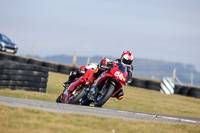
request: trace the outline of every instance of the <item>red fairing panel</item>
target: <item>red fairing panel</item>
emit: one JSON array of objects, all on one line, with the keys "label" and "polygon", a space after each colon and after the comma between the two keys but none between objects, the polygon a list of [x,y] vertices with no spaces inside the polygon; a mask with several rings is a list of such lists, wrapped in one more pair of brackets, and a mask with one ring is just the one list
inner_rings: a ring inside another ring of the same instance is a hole
[{"label": "red fairing panel", "polygon": [[84,83],[83,76],[82,76],[77,79],[79,80],[74,81],[76,82],[71,83],[68,89],[71,93],[78,85],[80,85],[83,81]]}]

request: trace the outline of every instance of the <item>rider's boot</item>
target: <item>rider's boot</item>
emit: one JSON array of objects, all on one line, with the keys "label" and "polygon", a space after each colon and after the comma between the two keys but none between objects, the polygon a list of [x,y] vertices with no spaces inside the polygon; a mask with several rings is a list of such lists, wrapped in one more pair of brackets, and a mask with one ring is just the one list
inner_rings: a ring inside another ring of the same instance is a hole
[{"label": "rider's boot", "polygon": [[124,95],[123,90],[122,88],[119,92],[114,95],[118,100],[119,100],[123,99]]}]

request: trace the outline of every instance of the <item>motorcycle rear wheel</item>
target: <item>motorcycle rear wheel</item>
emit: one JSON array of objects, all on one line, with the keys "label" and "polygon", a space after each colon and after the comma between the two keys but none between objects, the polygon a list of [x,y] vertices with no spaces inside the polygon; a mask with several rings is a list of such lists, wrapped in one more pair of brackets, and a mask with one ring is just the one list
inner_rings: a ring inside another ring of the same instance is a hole
[{"label": "motorcycle rear wheel", "polygon": [[[94,106],[97,107],[102,107],[105,103],[112,95],[115,89],[114,85],[110,84],[109,87],[108,86],[106,92],[102,95],[98,94],[96,99],[94,103]],[[100,98],[97,97],[101,96],[100,97]]]}]

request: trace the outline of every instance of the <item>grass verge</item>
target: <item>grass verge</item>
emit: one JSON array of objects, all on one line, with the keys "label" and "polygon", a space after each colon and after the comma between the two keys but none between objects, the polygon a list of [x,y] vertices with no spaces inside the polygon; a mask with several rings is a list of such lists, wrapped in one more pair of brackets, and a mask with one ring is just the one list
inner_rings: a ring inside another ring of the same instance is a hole
[{"label": "grass verge", "polygon": [[9,107],[0,105],[0,133],[20,133],[24,132],[33,133],[61,133],[65,132],[72,133],[125,133],[153,133],[157,132],[160,133],[169,133],[174,132],[181,133],[196,132],[196,133],[200,132],[200,125],[173,124],[157,122],[151,122],[131,120],[118,119],[101,117],[82,115],[66,114],[52,113],[38,110],[34,109],[20,108]]}]

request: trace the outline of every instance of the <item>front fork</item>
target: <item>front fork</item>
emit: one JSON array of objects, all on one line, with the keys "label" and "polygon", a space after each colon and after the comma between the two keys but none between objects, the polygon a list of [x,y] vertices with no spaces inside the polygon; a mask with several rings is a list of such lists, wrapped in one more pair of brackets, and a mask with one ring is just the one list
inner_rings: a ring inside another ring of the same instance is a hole
[{"label": "front fork", "polygon": [[[89,99],[93,101],[96,99],[97,95],[98,94],[103,95],[106,87],[107,87],[108,83],[107,80],[101,88],[101,90],[99,90],[99,88],[95,85],[93,85],[91,89],[89,91],[87,96],[88,98]],[[99,78],[99,80],[100,80],[100,79]],[[97,82],[98,82],[98,81],[97,80]]]}]

